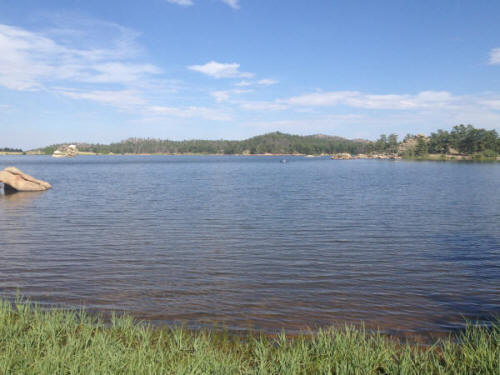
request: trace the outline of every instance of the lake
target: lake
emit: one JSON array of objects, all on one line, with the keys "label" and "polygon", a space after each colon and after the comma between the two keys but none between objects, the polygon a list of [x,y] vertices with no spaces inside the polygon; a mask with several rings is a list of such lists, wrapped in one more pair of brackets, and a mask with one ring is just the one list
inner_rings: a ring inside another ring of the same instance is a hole
[{"label": "lake", "polygon": [[418,162],[374,160],[335,161],[324,158],[287,157],[288,163],[279,163],[283,157],[229,156],[82,156],[72,159],[55,159],[44,156],[4,156],[0,158],[0,169],[12,165],[52,184],[54,189],[40,193],[0,194],[0,297],[13,301],[18,293],[42,304],[104,312],[120,311],[157,324],[182,323],[192,328],[222,326],[235,331],[254,329],[273,334],[284,329],[292,333],[325,326],[365,322],[367,327],[403,335],[447,332],[462,328],[466,318],[488,324],[500,311],[500,163]]}]

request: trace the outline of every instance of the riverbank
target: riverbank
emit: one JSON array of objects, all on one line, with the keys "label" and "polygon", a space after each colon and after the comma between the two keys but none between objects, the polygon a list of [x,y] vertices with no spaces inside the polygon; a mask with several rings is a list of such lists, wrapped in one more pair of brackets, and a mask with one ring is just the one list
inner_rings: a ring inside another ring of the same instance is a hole
[{"label": "riverbank", "polygon": [[378,334],[372,334],[352,328],[322,330],[311,336],[288,337],[284,334],[274,338],[256,335],[244,336],[233,336],[217,331],[190,331],[179,328],[152,328],[144,324],[140,324],[127,316],[113,319],[108,324],[85,313],[42,309],[25,303],[17,303],[14,308],[10,303],[0,301],[0,373],[5,374],[148,374],[351,374],[497,374],[500,368],[500,323],[489,329],[471,326],[457,338],[444,340],[432,346],[404,344]]}]

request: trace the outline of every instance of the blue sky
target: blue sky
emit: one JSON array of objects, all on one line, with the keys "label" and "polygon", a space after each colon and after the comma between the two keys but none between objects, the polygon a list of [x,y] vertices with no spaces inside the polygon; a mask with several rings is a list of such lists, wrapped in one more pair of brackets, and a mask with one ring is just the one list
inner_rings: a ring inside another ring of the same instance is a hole
[{"label": "blue sky", "polygon": [[119,1],[85,0],[5,0],[0,3],[0,145],[27,149],[60,142],[114,142],[130,137],[147,137],[177,139],[240,139],[276,130],[296,134],[322,133],[347,137],[376,139],[380,133],[425,133],[463,123],[500,131],[500,1],[436,1],[218,0],[123,0]]}]

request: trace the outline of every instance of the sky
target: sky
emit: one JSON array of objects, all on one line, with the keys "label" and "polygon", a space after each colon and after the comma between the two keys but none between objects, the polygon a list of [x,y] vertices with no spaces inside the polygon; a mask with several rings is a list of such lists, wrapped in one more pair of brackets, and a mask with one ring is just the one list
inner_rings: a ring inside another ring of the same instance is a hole
[{"label": "sky", "polygon": [[500,1],[400,0],[396,1],[284,0],[2,0],[0,4],[0,147],[19,147],[25,150],[57,143],[72,142],[110,143],[133,137],[172,139],[240,139],[275,131],[304,135],[321,133],[352,138],[376,139],[380,134],[395,133],[402,137],[408,133],[428,133],[463,123],[500,131]]}]

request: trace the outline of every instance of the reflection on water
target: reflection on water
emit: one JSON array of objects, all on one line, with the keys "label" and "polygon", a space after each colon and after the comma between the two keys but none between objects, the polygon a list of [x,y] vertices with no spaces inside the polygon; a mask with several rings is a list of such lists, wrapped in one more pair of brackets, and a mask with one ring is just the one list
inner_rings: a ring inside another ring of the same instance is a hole
[{"label": "reflection on water", "polygon": [[500,313],[500,194],[500,164],[419,163],[364,160],[346,162],[295,157],[284,164],[277,158],[227,157],[88,157],[63,160],[39,157],[10,157],[6,162],[51,183],[54,189],[38,194],[0,195],[0,296],[14,299],[16,290],[38,302],[73,307],[84,305],[92,311],[125,311],[156,323],[185,322],[189,327],[211,326],[216,323],[238,331],[251,327],[274,333],[284,328],[293,333],[307,328],[365,321],[368,327],[379,327],[389,332],[404,333],[446,332],[462,327],[464,317],[486,323]]},{"label": "reflection on water", "polygon": [[2,192],[0,188],[0,204],[3,204],[13,206],[22,206],[31,204],[33,200],[38,198],[38,197],[45,192],[10,192],[8,191]]}]

